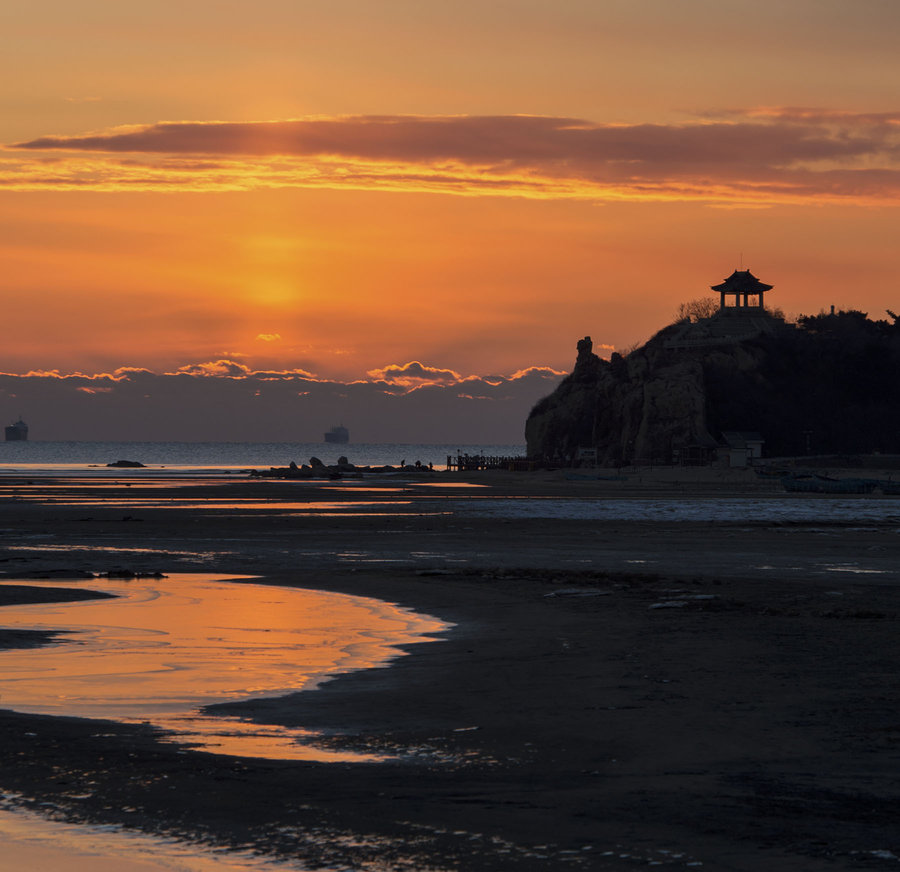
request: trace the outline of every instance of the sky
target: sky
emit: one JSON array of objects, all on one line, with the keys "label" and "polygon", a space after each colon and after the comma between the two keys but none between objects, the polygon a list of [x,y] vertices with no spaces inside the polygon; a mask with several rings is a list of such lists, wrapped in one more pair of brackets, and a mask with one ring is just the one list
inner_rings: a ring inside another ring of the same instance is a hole
[{"label": "sky", "polygon": [[34,439],[212,439],[317,440],[331,424],[345,423],[355,441],[521,441],[526,411],[573,367],[577,339],[591,334],[597,353],[627,352],[673,319],[679,303],[701,297],[738,267],[775,286],[766,299],[790,315],[836,307],[861,309],[876,318],[900,307],[895,277],[900,184],[899,5],[893,0],[505,0],[446,3],[399,0],[222,0],[53,2],[6,0],[0,43],[0,288],[5,326],[0,358],[0,418],[25,417]]}]

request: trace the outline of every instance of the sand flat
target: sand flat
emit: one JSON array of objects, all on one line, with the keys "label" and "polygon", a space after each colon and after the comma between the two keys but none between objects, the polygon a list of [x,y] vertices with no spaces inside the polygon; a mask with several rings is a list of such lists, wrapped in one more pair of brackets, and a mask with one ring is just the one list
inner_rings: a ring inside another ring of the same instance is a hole
[{"label": "sand flat", "polygon": [[[0,713],[0,785],[76,818],[207,838],[224,845],[254,845],[274,855],[347,868],[502,870],[677,868],[796,870],[881,868],[896,845],[898,743],[896,686],[900,525],[888,506],[861,519],[836,511],[823,519],[765,517],[684,519],[678,502],[698,498],[782,500],[777,488],[746,477],[649,472],[625,481],[569,482],[561,474],[469,475],[479,499],[670,499],[672,512],[655,519],[473,516],[462,510],[416,516],[404,505],[375,517],[285,516],[277,508],[248,515],[159,507],[1,505],[5,566],[33,570],[136,568],[257,574],[270,584],[326,589],[383,598],[457,625],[440,645],[422,645],[387,668],[341,677],[316,690],[275,699],[226,703],[221,713],[321,731],[333,747],[398,756],[377,766],[238,759],[163,746],[145,726]],[[412,484],[382,498],[434,503],[441,491]],[[223,484],[222,498],[256,498],[257,482]],[[295,499],[289,484],[267,483],[266,498]]]}]

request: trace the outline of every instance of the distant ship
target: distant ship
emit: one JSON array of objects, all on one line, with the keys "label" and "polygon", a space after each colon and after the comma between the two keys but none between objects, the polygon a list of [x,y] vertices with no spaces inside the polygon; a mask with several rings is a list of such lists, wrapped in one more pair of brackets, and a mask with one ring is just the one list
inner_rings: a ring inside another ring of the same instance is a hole
[{"label": "distant ship", "polygon": [[345,444],[349,442],[349,432],[347,428],[341,425],[330,428],[324,435],[324,441],[328,443]]},{"label": "distant ship", "polygon": [[5,427],[5,441],[27,441],[28,437],[28,426],[21,418],[15,423]]}]

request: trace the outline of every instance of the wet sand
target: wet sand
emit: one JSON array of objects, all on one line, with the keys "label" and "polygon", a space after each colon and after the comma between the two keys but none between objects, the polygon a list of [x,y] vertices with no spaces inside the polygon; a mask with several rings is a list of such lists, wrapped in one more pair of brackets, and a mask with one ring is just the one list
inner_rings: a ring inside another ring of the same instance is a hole
[{"label": "wet sand", "polygon": [[[388,667],[341,677],[310,693],[217,707],[218,712],[320,730],[327,746],[400,755],[397,761],[377,764],[318,763],[219,756],[165,745],[147,727],[0,712],[0,789],[21,793],[23,804],[75,820],[114,823],[302,860],[311,868],[504,870],[678,868],[789,870],[894,868],[900,855],[898,768],[900,520],[889,500],[882,520],[774,523],[751,516],[741,521],[616,521],[481,518],[456,510],[457,500],[489,497],[680,500],[721,497],[783,498],[776,485],[734,472],[646,471],[625,481],[566,481],[561,474],[480,474],[466,479],[489,487],[443,490],[447,475],[384,482],[384,493],[251,480],[148,488],[60,482],[59,488],[2,482],[0,567],[8,578],[127,567],[139,571],[255,573],[270,582],[380,597],[457,624],[443,641],[419,645]],[[312,503],[364,501],[379,505],[347,515],[315,510]],[[197,508],[197,499],[233,499],[234,509]],[[241,509],[243,499],[268,503],[265,508]],[[308,501],[309,512],[279,507]]]}]

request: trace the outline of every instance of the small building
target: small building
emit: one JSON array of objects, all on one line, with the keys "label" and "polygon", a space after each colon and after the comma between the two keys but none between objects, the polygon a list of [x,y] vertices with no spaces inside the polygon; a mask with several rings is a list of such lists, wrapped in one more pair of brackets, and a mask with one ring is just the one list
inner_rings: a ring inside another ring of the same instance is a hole
[{"label": "small building", "polygon": [[736,270],[723,282],[710,288],[720,293],[720,311],[724,313],[747,314],[764,310],[764,293],[771,290],[773,286],[762,282],[755,276],[749,270]]},{"label": "small building", "polygon": [[715,439],[706,432],[695,436],[681,444],[673,446],[672,455],[672,461],[675,465],[686,466],[705,466],[714,462],[717,458],[717,453],[719,446]]},{"label": "small building", "polygon": [[729,467],[744,467],[751,466],[762,457],[762,448],[764,441],[759,433],[754,431],[724,431],[722,435],[723,444],[719,449],[719,457],[725,460]]}]

